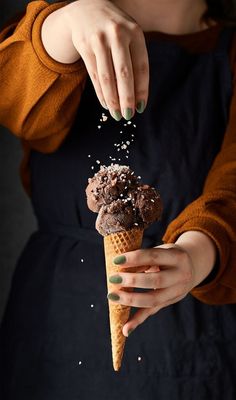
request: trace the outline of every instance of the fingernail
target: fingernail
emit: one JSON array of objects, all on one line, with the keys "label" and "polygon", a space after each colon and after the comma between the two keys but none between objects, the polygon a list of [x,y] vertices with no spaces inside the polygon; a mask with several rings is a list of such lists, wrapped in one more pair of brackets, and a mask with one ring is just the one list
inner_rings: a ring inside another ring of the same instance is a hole
[{"label": "fingernail", "polygon": [[132,333],[134,329],[130,329],[129,331],[128,329],[128,337],[129,337],[131,333]]},{"label": "fingernail", "polygon": [[116,264],[124,264],[126,261],[126,257],[122,255],[120,256],[118,256],[113,259],[113,263]]},{"label": "fingernail", "polygon": [[130,120],[131,119],[133,114],[133,110],[131,108],[127,108],[125,109],[124,110],[124,117],[126,120]]},{"label": "fingernail", "polygon": [[122,116],[119,110],[115,110],[111,112],[112,116],[116,121],[120,121],[122,117]]},{"label": "fingernail", "polygon": [[114,293],[109,293],[107,296],[108,299],[114,301],[118,301],[120,298],[120,296]]},{"label": "fingernail", "polygon": [[112,275],[114,276],[110,276],[109,279],[110,283],[117,284],[123,283],[122,282],[123,280],[121,276],[117,275]]},{"label": "fingernail", "polygon": [[143,112],[145,108],[145,102],[146,101],[142,100],[138,102],[136,106],[136,111],[139,113],[143,113]]}]

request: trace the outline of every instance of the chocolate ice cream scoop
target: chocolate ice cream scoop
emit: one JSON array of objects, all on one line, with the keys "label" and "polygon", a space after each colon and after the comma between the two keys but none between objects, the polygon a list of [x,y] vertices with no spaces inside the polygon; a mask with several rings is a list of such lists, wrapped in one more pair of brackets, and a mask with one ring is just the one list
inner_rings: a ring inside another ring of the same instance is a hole
[{"label": "chocolate ice cream scoop", "polygon": [[100,208],[96,222],[96,228],[101,235],[105,236],[109,234],[126,230],[130,229],[134,224],[135,216],[131,203],[127,204],[121,200],[117,200],[112,202],[112,203],[108,205],[104,205]]},{"label": "chocolate ice cream scoop", "polygon": [[130,192],[131,197],[133,206],[136,211],[137,217],[142,224],[143,222],[144,228],[148,227],[152,222],[157,221],[160,217],[162,211],[162,207],[160,197],[155,188],[151,187],[148,185],[139,185],[135,191]]},{"label": "chocolate ice cream scoop", "polygon": [[89,183],[86,189],[88,207],[93,211],[98,213],[96,224],[96,228],[101,235],[105,236],[117,232],[126,231],[135,227],[142,229],[147,228],[150,224],[159,219],[162,211],[161,199],[155,188],[140,183],[138,178],[134,174],[128,166],[121,166],[117,164],[113,164],[109,166],[101,166],[99,171],[93,177],[89,179]]},{"label": "chocolate ice cream scoop", "polygon": [[121,194],[124,196],[126,195],[128,191],[134,189],[137,185],[137,178],[128,166],[121,166],[117,164],[113,164],[108,167],[101,166],[99,171],[93,176],[95,177],[89,179],[89,183],[86,189],[87,201],[89,209],[94,212],[98,212],[102,205],[107,205],[118,199]]}]

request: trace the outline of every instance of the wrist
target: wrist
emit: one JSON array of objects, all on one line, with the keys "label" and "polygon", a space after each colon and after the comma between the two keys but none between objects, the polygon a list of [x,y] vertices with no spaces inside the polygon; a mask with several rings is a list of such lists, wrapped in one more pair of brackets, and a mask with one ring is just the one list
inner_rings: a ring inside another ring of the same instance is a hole
[{"label": "wrist", "polygon": [[194,287],[197,286],[207,278],[212,271],[216,263],[218,253],[217,248],[213,240],[206,234],[202,232],[198,231],[189,231],[183,233],[178,239],[175,243],[186,251],[192,260],[193,265],[194,281]]},{"label": "wrist", "polygon": [[73,44],[71,36],[71,31],[66,19],[64,11],[65,7],[56,10],[47,16],[44,21],[42,25],[41,31],[41,35],[42,43],[45,49],[49,56],[58,62],[69,64],[76,62],[80,57],[79,53],[78,53]]}]

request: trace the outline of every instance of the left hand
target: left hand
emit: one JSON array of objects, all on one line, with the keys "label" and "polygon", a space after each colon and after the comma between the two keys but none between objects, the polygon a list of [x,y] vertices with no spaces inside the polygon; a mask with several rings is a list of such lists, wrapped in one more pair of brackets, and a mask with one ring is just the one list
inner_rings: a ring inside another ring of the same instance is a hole
[{"label": "left hand", "polygon": [[[149,249],[143,249],[124,253],[126,263],[122,263],[122,267],[129,268],[140,266],[147,266],[145,273],[120,272],[118,275],[122,280],[122,282],[113,286],[118,290],[111,291],[120,297],[115,302],[121,304],[140,308],[123,327],[123,334],[126,336],[149,317],[157,312],[164,307],[176,303],[185,297],[193,288],[201,283],[209,274],[213,268],[215,263],[217,251],[216,247],[212,239],[203,233],[196,231],[189,231],[181,235],[175,244],[168,244]],[[127,292],[123,291],[122,287],[153,289],[145,293]]]}]

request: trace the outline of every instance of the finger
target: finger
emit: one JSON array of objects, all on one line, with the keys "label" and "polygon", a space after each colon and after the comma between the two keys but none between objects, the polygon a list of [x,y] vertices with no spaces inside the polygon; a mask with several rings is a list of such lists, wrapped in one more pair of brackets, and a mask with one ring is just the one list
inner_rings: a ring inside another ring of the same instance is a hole
[{"label": "finger", "polygon": [[148,56],[145,39],[143,33],[141,32],[137,36],[135,41],[130,42],[130,50],[133,68],[134,81],[135,99],[135,105],[136,109],[139,113],[143,112],[146,106],[148,97],[149,87],[149,63]]},{"label": "finger", "polygon": [[[143,308],[139,309],[123,327],[122,329],[124,336],[128,337],[131,333],[149,317],[152,315],[153,315],[153,309],[146,308]],[[161,307],[156,307],[155,309],[155,313],[158,312],[159,309],[161,309]]]},{"label": "finger", "polygon": [[103,44],[101,40],[97,40],[94,50],[96,57],[96,62],[99,80],[103,95],[106,103],[112,116],[117,120],[120,120],[122,116],[121,116],[119,100],[115,78],[114,69],[110,49],[105,42]]},{"label": "finger", "polygon": [[99,81],[97,68],[95,55],[91,52],[83,51],[81,49],[81,56],[84,62],[87,71],[89,75],[95,90],[97,97],[101,104],[106,110],[108,108],[107,107],[103,94],[100,83]]},{"label": "finger", "polygon": [[122,268],[132,267],[136,267],[142,265],[147,265],[154,266],[152,265],[165,266],[174,266],[181,265],[182,261],[186,261],[185,258],[186,253],[179,249],[175,248],[153,248],[149,249],[142,249],[128,252],[121,255],[113,259],[114,264],[118,265],[122,264]]},{"label": "finger", "polygon": [[113,275],[109,277],[110,283],[118,285],[122,287],[128,287],[148,289],[165,288],[172,286],[183,281],[182,275],[182,271],[176,268],[169,268],[171,269],[166,269],[159,272],[139,273],[123,273],[121,272],[117,275]]},{"label": "finger", "polygon": [[111,50],[114,68],[116,79],[118,94],[120,103],[120,107],[123,117],[127,120],[131,119],[134,113],[135,106],[134,87],[134,81],[130,51],[128,46],[122,46],[116,41]]},{"label": "finger", "polygon": [[150,308],[150,309],[146,308],[142,308],[140,309],[134,314],[132,316],[129,320],[123,327],[123,332],[124,336],[128,337],[130,334],[149,317],[154,315],[163,308],[176,303],[181,300],[187,295],[185,294],[181,296],[173,299],[169,302],[168,303],[164,303],[161,305],[154,308]]},{"label": "finger", "polygon": [[116,303],[128,306],[136,307],[141,308],[151,308],[160,306],[165,303],[169,302],[173,299],[182,296],[186,291],[186,287],[180,283],[176,285],[162,289],[154,290],[144,293],[131,292],[127,292],[122,290],[117,290],[114,292],[108,294],[108,299]]}]

